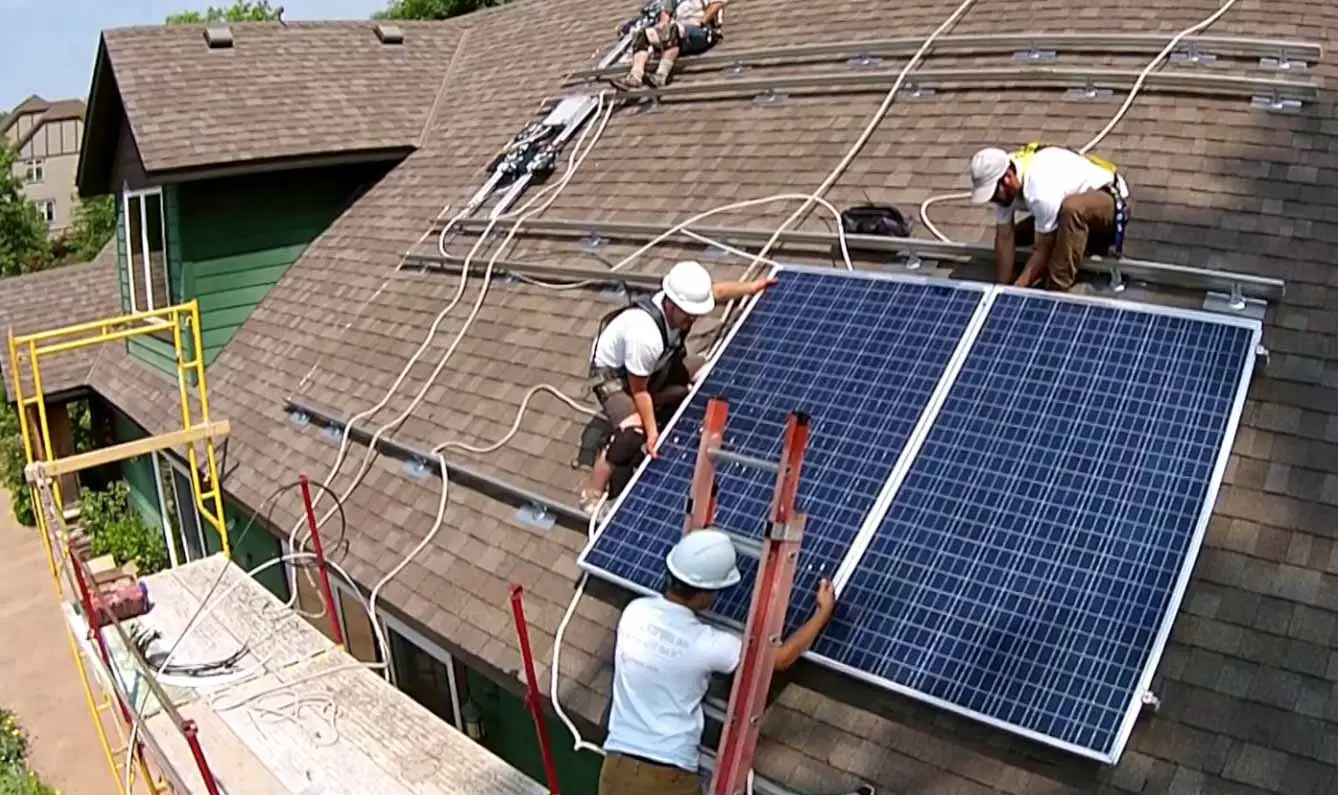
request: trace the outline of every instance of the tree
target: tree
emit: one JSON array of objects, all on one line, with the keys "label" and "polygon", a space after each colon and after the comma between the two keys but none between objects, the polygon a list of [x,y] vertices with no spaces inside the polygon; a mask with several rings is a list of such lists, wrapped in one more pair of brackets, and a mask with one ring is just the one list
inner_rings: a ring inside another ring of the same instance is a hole
[{"label": "tree", "polygon": [[282,6],[272,7],[267,0],[236,0],[230,7],[209,7],[203,12],[191,11],[172,14],[166,18],[167,24],[218,22],[232,23],[274,21],[280,20],[283,10]]},{"label": "tree", "polygon": [[15,153],[8,143],[0,142],[0,276],[10,276],[43,269],[51,261],[51,248],[47,236],[47,226],[36,207],[24,194],[20,180],[14,171]]},{"label": "tree", "polygon": [[69,262],[74,263],[88,262],[95,258],[115,233],[117,221],[115,202],[113,196],[102,196],[79,202],[74,211],[72,225],[63,236],[62,242],[69,252]]},{"label": "tree", "polygon": [[374,19],[413,20],[441,20],[451,18],[483,8],[502,5],[507,0],[390,0],[389,5],[386,9],[373,15]]}]

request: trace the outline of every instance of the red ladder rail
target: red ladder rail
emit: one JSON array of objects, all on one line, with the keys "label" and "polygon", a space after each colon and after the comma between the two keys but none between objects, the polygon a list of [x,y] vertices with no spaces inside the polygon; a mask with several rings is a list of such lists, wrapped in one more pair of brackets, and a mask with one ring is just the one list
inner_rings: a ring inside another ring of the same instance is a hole
[{"label": "red ladder rail", "polygon": [[723,444],[729,404],[724,397],[712,397],[707,406],[685,523],[685,533],[710,526],[714,519],[718,493],[716,461],[724,461],[776,473],[769,522],[763,539],[751,605],[743,636],[743,652],[733,683],[711,789],[712,795],[745,795],[778,649],[782,643],[785,618],[796,570],[806,516],[796,509],[800,473],[809,435],[809,417],[800,411],[789,414],[780,460],[773,462],[725,450]]}]

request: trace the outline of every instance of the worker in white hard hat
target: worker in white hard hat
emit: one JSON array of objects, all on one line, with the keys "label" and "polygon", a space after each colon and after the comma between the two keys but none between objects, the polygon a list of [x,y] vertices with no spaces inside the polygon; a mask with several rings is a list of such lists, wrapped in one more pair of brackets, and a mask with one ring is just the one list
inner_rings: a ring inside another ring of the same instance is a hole
[{"label": "worker in white hard hat", "polygon": [[[1082,261],[1089,256],[1121,256],[1125,232],[1130,216],[1129,187],[1113,163],[1099,157],[1040,142],[1030,143],[1011,153],[992,147],[976,151],[968,166],[974,204],[994,204],[996,269],[999,281],[1026,287],[1042,284],[1056,290],[1073,290]],[[1016,247],[1032,244],[1033,252],[1019,273],[1016,268]],[[1019,213],[1029,215],[1021,221],[1016,220]]]},{"label": "worker in white hard hat", "polygon": [[[703,529],[686,534],[667,555],[668,583],[663,596],[638,598],[627,605],[617,625],[614,664],[613,695],[598,795],[701,795],[702,785],[698,774],[699,750],[704,724],[702,705],[712,674],[732,674],[741,660],[742,640],[701,620],[698,614],[711,606],[717,594],[741,581],[734,546],[728,534],[716,529]],[[815,613],[778,648],[774,669],[788,669],[809,648],[830,619],[836,606],[833,585],[824,578],[817,587]]]},{"label": "worker in white hard hat", "polygon": [[[774,278],[742,282],[713,282],[709,272],[697,261],[681,261],[663,277],[661,291],[616,310],[602,318],[590,355],[590,387],[614,433],[598,457],[580,496],[581,505],[590,513],[608,488],[610,495],[619,493],[644,454],[654,456],[659,439],[657,416],[673,410],[686,394],[704,361],[687,353],[686,338],[696,319],[713,311],[717,303],[756,295],[775,282]],[[618,480],[609,487],[615,473]]]}]

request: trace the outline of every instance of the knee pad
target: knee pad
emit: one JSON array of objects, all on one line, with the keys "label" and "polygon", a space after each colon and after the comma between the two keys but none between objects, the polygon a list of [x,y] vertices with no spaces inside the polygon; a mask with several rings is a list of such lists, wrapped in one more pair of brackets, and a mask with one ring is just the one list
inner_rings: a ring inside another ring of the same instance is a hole
[{"label": "knee pad", "polygon": [[609,443],[606,454],[609,464],[614,467],[627,467],[634,468],[644,455],[643,448],[645,441],[645,436],[639,427],[619,428],[613,435]]}]

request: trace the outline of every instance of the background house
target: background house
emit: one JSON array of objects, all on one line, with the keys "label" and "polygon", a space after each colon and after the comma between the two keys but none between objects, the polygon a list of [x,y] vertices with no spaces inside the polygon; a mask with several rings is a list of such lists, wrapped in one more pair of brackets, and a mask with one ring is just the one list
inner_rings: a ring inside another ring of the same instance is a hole
[{"label": "background house", "polygon": [[84,102],[80,99],[68,99],[49,102],[35,95],[18,104],[0,125],[0,130],[17,154],[14,170],[23,183],[24,194],[37,206],[52,233],[65,229],[71,222],[71,217],[77,198],[74,184],[83,134]]},{"label": "background house", "polygon": [[[478,272],[400,268],[409,253],[437,256],[437,229],[484,181],[489,160],[603,48],[632,9],[562,0],[524,1],[445,22],[401,25],[403,40],[382,36],[371,23],[231,25],[232,44],[211,46],[198,25],[107,31],[100,46],[77,181],[82,196],[115,194],[120,218],[115,260],[101,264],[124,312],[199,299],[214,414],[232,420],[223,479],[233,522],[260,511],[266,533],[250,533],[236,554],[244,566],[277,556],[301,506],[266,498],[300,471],[323,479],[337,448],[317,428],[294,421],[283,401],[297,396],[345,418],[378,402],[454,296],[466,294],[386,406],[366,420],[371,430],[396,417],[421,388],[422,403],[391,435],[424,448],[452,439],[484,445],[505,433],[537,383],[579,398],[594,322],[623,298],[595,290],[554,291],[497,279],[482,294]],[[1241,96],[1147,91],[1100,148],[1123,168],[1136,192],[1129,256],[1282,277],[1288,291],[1267,313],[1268,371],[1256,377],[1201,557],[1155,682],[1163,707],[1141,721],[1119,766],[1102,768],[810,666],[782,684],[766,720],[757,773],[796,789],[828,792],[860,780],[892,793],[1166,793],[1318,795],[1338,791],[1338,312],[1331,244],[1338,239],[1332,59],[1327,55],[1305,72],[1321,89],[1295,113],[1268,113]],[[434,542],[382,592],[399,684],[445,719],[460,722],[455,702],[480,707],[493,750],[539,779],[532,729],[517,697],[518,656],[506,604],[508,582],[526,585],[539,662],[550,662],[553,634],[572,594],[583,527],[533,522],[506,493],[456,482],[440,517],[441,482],[379,456],[347,501],[342,558],[363,592],[439,524]],[[671,224],[723,202],[815,188],[849,148],[883,98],[875,91],[677,101],[615,111],[585,161],[541,219]],[[962,189],[965,160],[977,146],[1043,138],[1081,146],[1119,106],[1031,87],[964,85],[900,98],[827,198],[840,205],[875,197],[911,210],[929,195]],[[719,61],[685,65],[679,85],[726,79],[731,57],[753,48],[870,39],[870,19],[904,36],[927,36],[958,4],[856,0],[822,8],[789,1],[733,9]],[[513,441],[490,454],[451,452],[449,457],[559,506],[574,502],[584,416],[544,396],[534,398]],[[175,364],[151,341],[104,351],[71,377],[103,402],[121,440],[177,425]],[[598,740],[609,694],[612,629],[627,594],[600,588],[579,603],[563,649],[560,697],[590,739]],[[172,455],[154,455],[127,469],[141,511],[161,525],[174,555],[188,560],[215,548],[182,493],[183,469]],[[1067,1],[1046,6],[1003,0],[967,12],[952,35],[1108,31],[1108,16]],[[1215,36],[1333,41],[1332,9],[1292,0],[1278,7],[1233,9],[1210,29]],[[520,233],[507,259],[591,267],[590,247],[571,236]],[[1123,9],[1126,27],[1167,38],[1214,11],[1214,0],[1194,0],[1171,8]],[[599,761],[558,742],[564,783],[571,792],[590,792]],[[940,205],[935,220],[956,239],[979,240],[987,227],[978,209]],[[773,229],[790,214],[793,204],[723,213],[711,225]],[[366,617],[344,586],[341,613],[356,654],[374,659]],[[707,257],[703,245],[658,246],[631,270],[660,274],[678,257]],[[968,68],[1015,53],[936,54],[934,68]],[[1064,53],[1081,64],[1141,68],[1143,56]],[[266,584],[311,606],[314,596],[292,572]],[[348,488],[364,449],[356,443],[332,487]],[[708,263],[722,277],[739,273],[747,260],[722,255]],[[445,240],[447,254],[464,259],[478,232]],[[610,240],[598,255],[615,259],[636,249],[636,241]],[[863,68],[843,61],[768,67],[780,70]],[[1142,301],[1182,300],[1151,288],[1126,294]],[[1258,72],[1258,57],[1215,68]],[[823,233],[827,221],[812,215],[799,228]],[[477,297],[472,327],[453,345]]]}]

